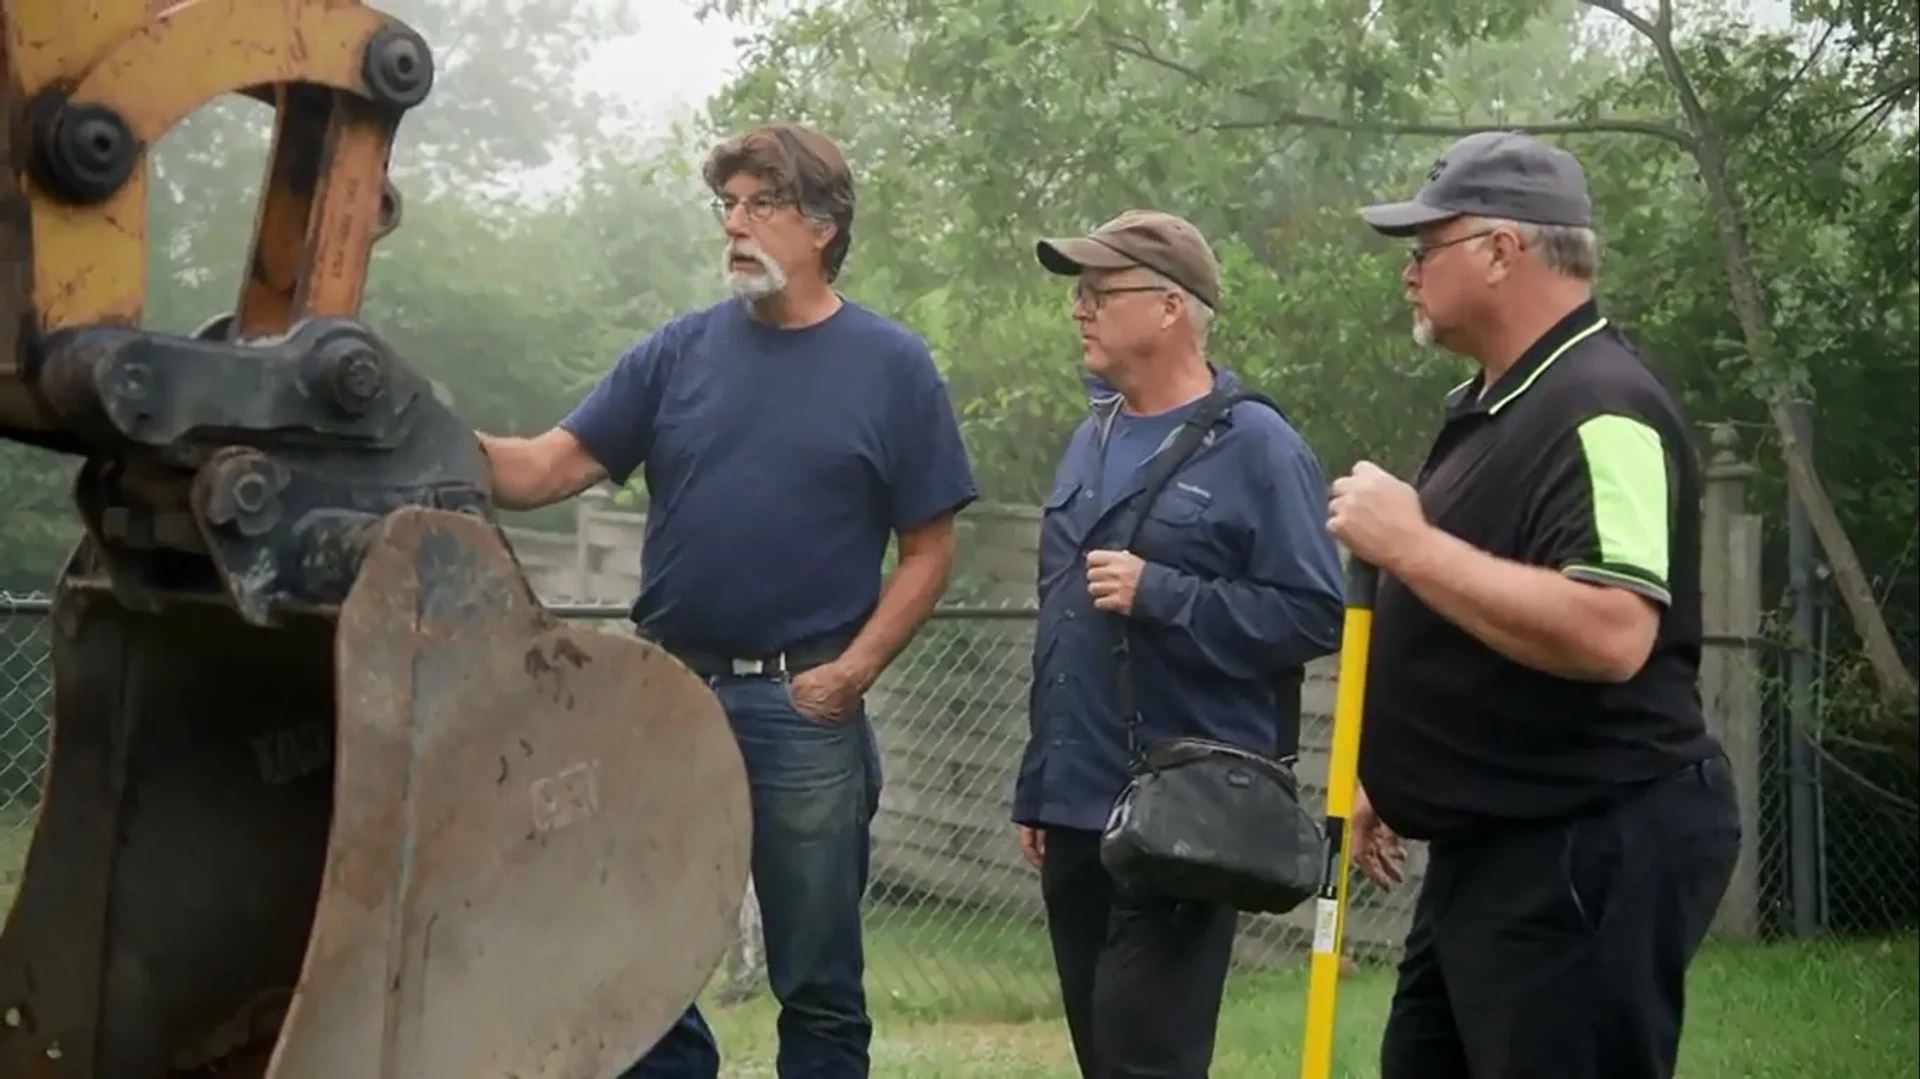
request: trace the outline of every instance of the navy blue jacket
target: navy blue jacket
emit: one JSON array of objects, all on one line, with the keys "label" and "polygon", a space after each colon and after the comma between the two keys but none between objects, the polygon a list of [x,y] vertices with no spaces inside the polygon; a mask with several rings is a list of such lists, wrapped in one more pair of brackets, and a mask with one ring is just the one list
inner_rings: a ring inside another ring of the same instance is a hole
[{"label": "navy blue jacket", "polygon": [[[1201,736],[1272,754],[1279,737],[1279,711],[1271,680],[1282,670],[1337,651],[1343,604],[1343,575],[1337,550],[1325,527],[1327,488],[1320,466],[1304,440],[1281,416],[1258,402],[1240,402],[1225,414],[1150,507],[1133,549],[1145,562],[1130,617],[1095,611],[1086,585],[1086,552],[1117,547],[1146,470],[1136,475],[1133,488],[1103,514],[1098,490],[1104,440],[1120,403],[1117,395],[1100,397],[1068,443],[1044,507],[1038,563],[1039,616],[1033,657],[1029,734],[1012,803],[1017,823],[1100,830],[1130,773],[1126,730],[1120,713],[1113,645],[1122,626],[1128,632],[1143,740]],[[1216,370],[1216,387],[1231,388],[1234,375]]]}]

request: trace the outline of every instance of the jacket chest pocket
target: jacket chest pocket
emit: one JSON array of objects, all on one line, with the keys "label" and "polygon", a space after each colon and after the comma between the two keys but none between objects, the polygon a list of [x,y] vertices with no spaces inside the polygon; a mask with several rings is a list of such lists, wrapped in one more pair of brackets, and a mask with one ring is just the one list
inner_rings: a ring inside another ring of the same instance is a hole
[{"label": "jacket chest pocket", "polygon": [[1186,570],[1215,574],[1228,572],[1230,560],[1220,541],[1213,500],[1207,493],[1171,483],[1147,509],[1134,546],[1143,558]]},{"label": "jacket chest pocket", "polygon": [[1173,484],[1164,489],[1147,509],[1146,518],[1150,522],[1173,528],[1182,528],[1199,524],[1206,515],[1212,504],[1212,496],[1185,485]]}]

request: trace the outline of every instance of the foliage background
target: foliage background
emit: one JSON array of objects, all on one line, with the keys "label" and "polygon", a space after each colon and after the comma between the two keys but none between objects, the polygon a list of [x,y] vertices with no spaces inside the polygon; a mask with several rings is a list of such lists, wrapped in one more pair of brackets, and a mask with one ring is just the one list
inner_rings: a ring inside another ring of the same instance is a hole
[{"label": "foliage background", "polygon": [[[1733,421],[1761,468],[1772,596],[1784,589],[1784,468],[1767,404],[1795,394],[1813,402],[1816,468],[1907,670],[1914,665],[1920,556],[1915,477],[1920,473],[1920,215],[1916,203],[1916,10],[1893,0],[1798,0],[1770,31],[1715,0],[1457,0],[711,0],[710,6],[749,28],[738,74],[689,121],[651,140],[619,102],[578,90],[569,76],[600,40],[638,29],[645,9],[547,0],[396,0],[386,6],[434,41],[441,69],[433,98],[405,122],[395,164],[407,219],[379,250],[365,317],[438,382],[478,428],[531,434],[553,423],[627,344],[673,313],[718,297],[717,234],[694,174],[699,155],[720,134],[775,117],[809,120],[840,138],[859,173],[860,203],[844,291],[924,333],[951,384],[987,498],[1032,503],[1042,492],[1059,445],[1085,406],[1063,286],[1032,264],[1033,238],[1085,228],[1129,206],[1153,205],[1189,215],[1216,243],[1228,289],[1213,355],[1289,407],[1332,475],[1364,456],[1404,471],[1423,451],[1441,392],[1465,373],[1460,361],[1413,346],[1397,281],[1403,252],[1359,226],[1356,205],[1406,195],[1450,139],[1477,126],[1538,125],[1586,163],[1607,248],[1600,297],[1700,421]],[[240,99],[221,102],[168,136],[152,156],[150,325],[184,332],[232,306],[269,130],[266,110]],[[13,445],[0,448],[0,590],[44,589],[76,535],[65,489],[74,463]],[[1831,648],[1829,725],[1900,763],[1895,778],[1910,785],[1914,758],[1911,702],[1887,702],[1861,651],[1844,638]],[[1740,281],[1752,280],[1763,321],[1757,327],[1733,302]],[[566,170],[559,195],[530,196],[529,174]],[[1728,227],[1746,247],[1729,258]]]}]

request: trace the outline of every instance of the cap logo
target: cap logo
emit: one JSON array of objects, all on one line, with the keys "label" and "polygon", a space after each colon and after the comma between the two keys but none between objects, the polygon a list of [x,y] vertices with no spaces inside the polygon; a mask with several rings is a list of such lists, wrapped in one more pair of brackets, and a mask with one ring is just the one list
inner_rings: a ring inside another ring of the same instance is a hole
[{"label": "cap logo", "polygon": [[1438,179],[1445,169],[1447,164],[1446,157],[1437,159],[1427,174],[1427,181],[1430,183],[1438,180]]}]

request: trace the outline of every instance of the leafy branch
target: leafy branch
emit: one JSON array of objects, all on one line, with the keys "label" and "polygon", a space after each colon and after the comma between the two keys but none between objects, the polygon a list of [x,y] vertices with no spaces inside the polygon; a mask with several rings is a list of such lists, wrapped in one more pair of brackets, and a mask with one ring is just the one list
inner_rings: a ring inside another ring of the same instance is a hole
[{"label": "leafy branch", "polygon": [[[1716,227],[1733,310],[1754,370],[1773,371],[1773,341],[1750,243],[1741,192],[1732,179],[1721,128],[1700,97],[1674,40],[1672,0],[1659,0],[1651,18],[1628,8],[1623,0],[1579,0],[1583,5],[1618,18],[1649,44],[1680,108],[1681,124],[1625,117],[1529,124],[1451,125],[1337,117],[1298,111],[1243,85],[1225,87],[1232,96],[1258,104],[1265,115],[1253,120],[1221,120],[1207,126],[1214,130],[1306,128],[1385,134],[1460,136],[1484,130],[1525,130],[1540,134],[1619,133],[1659,139],[1684,151],[1696,165]],[[1801,438],[1781,379],[1768,379],[1764,402],[1777,437],[1791,493],[1805,507],[1884,696],[1893,703],[1911,704],[1920,691],[1900,655],[1862,563]],[[1108,50],[1180,76],[1200,87],[1219,88],[1206,72],[1156,51],[1143,38],[1102,28]],[[1896,83],[1882,100],[1897,99],[1902,87]]]},{"label": "leafy branch", "polygon": [[[1694,141],[1691,150],[1717,226],[1733,309],[1753,365],[1762,372],[1772,369],[1773,339],[1748,236],[1740,189],[1732,180],[1718,125],[1700,98],[1673,38],[1671,0],[1659,0],[1657,15],[1651,21],[1627,8],[1623,0],[1581,0],[1583,4],[1619,18],[1650,44],[1674,92]],[[1902,659],[1861,560],[1813,464],[1790,405],[1789,395],[1775,388],[1764,399],[1777,436],[1790,491],[1804,507],[1837,582],[1843,602],[1865,646],[1866,655],[1887,700],[1904,705],[1913,702],[1920,691]]]},{"label": "leafy branch", "polygon": [[[1373,120],[1323,115],[1282,107],[1261,92],[1248,87],[1230,87],[1234,95],[1258,103],[1263,115],[1257,118],[1218,121],[1204,125],[1207,131],[1235,131],[1303,128],[1389,135],[1458,137],[1481,132],[1521,130],[1536,134],[1614,133],[1641,135],[1664,140],[1692,153],[1694,146],[1691,136],[1673,124],[1647,119],[1609,117],[1587,120],[1475,125]],[[1160,53],[1135,35],[1109,34],[1104,41],[1110,51],[1179,75],[1200,86],[1215,87],[1215,83],[1203,71]]]}]

